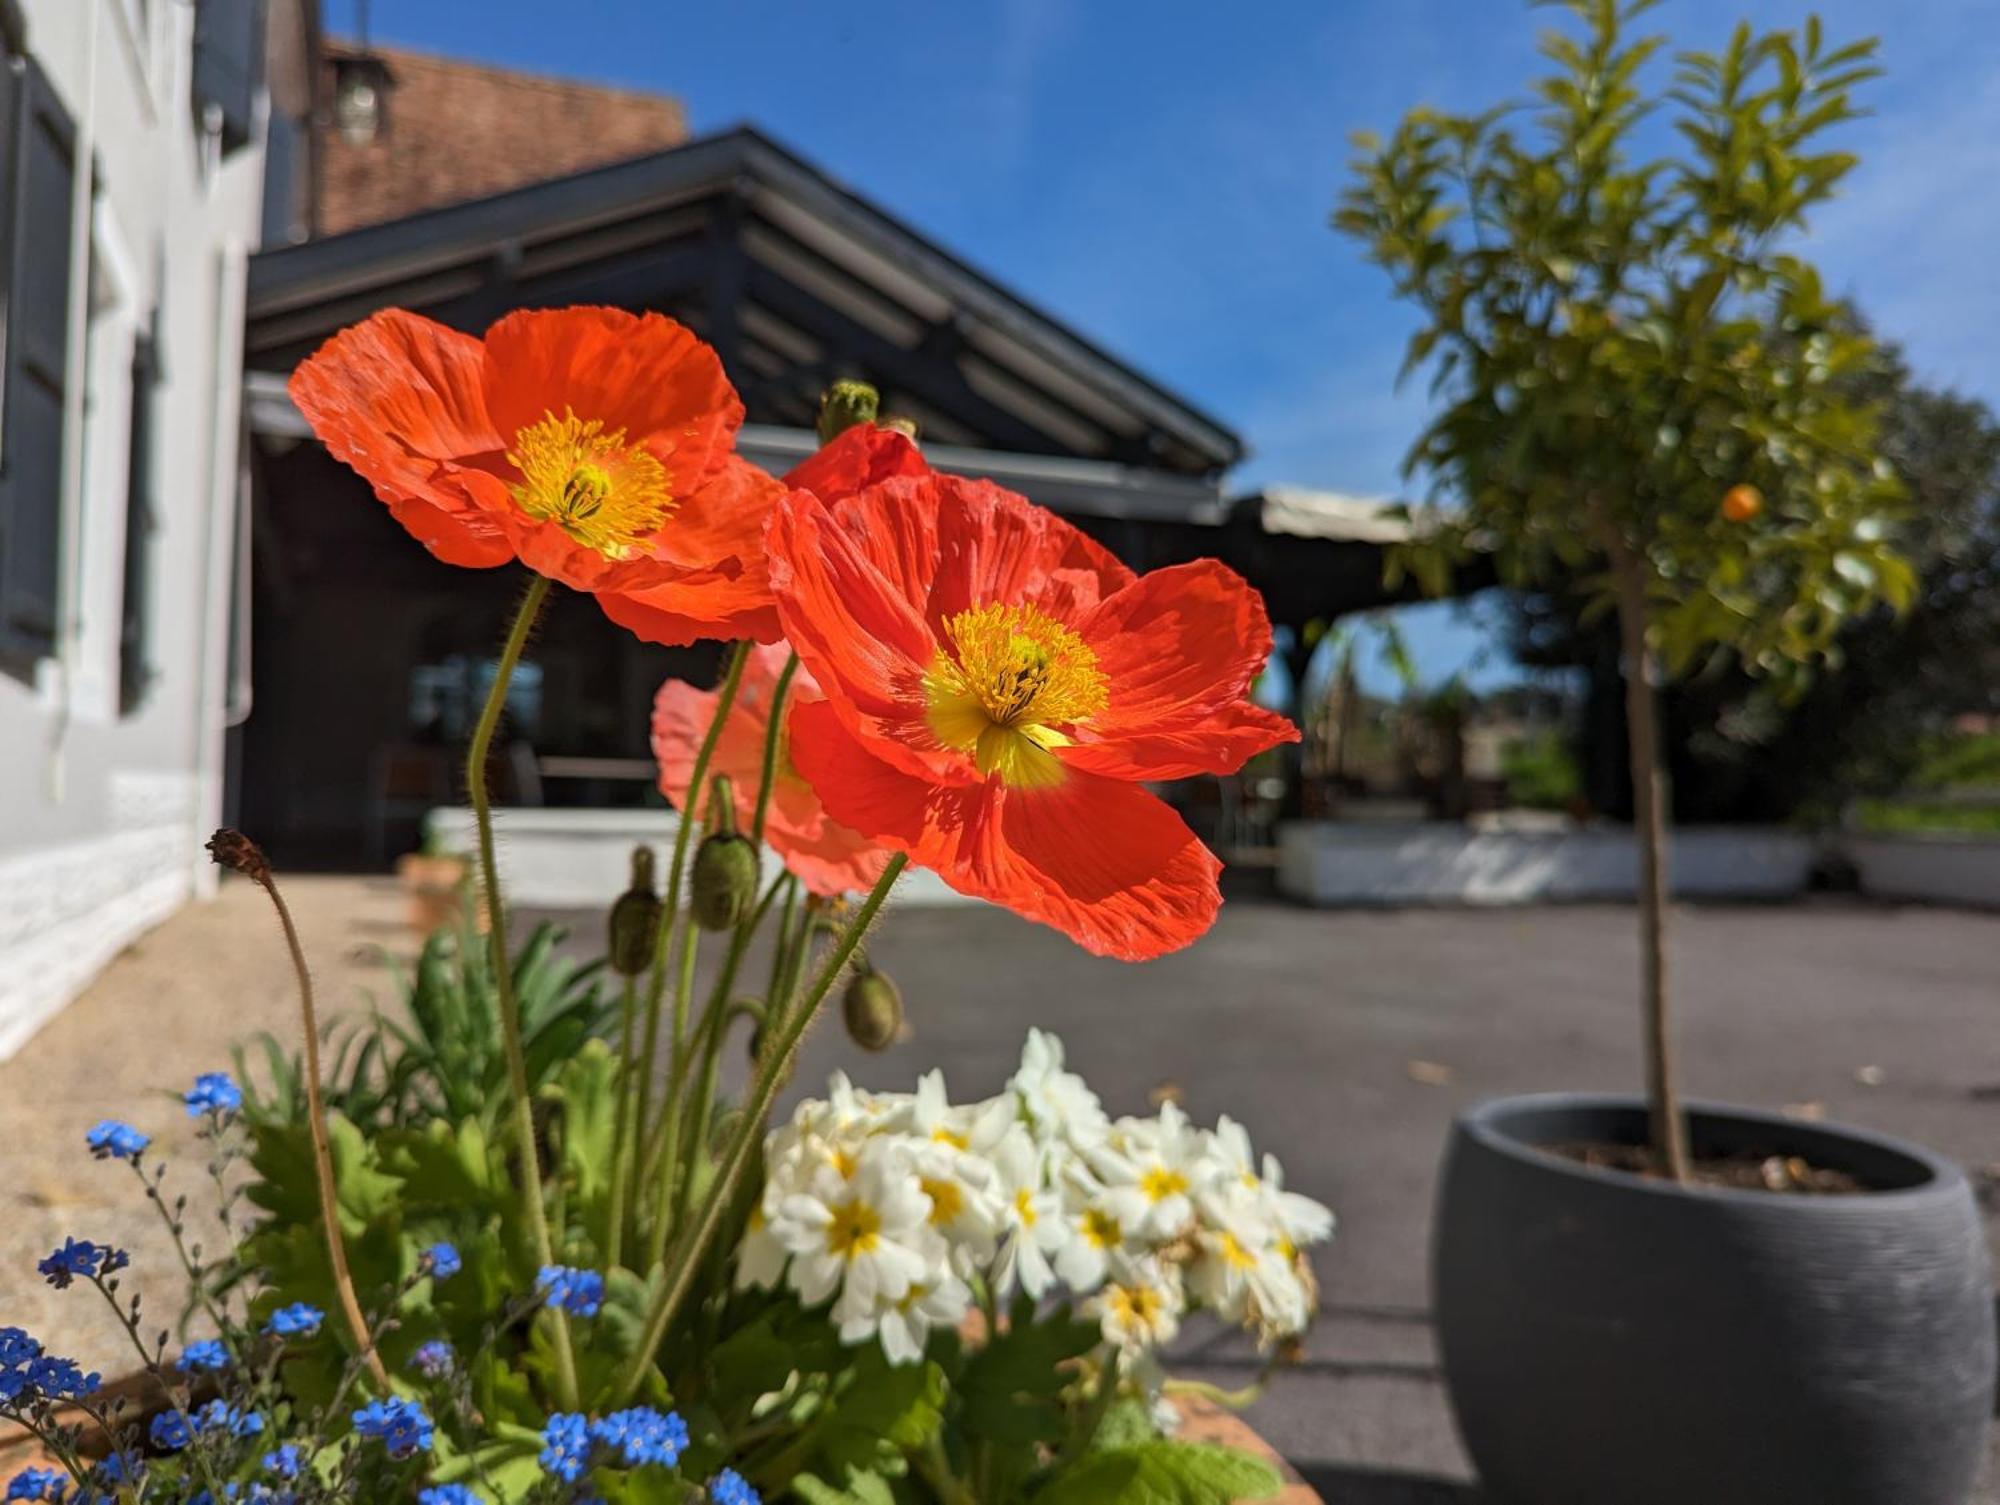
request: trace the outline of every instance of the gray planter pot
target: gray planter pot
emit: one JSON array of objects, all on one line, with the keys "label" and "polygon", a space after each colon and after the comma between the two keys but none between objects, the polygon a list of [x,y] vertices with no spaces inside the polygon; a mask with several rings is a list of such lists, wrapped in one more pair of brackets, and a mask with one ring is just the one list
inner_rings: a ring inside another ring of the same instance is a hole
[{"label": "gray planter pot", "polygon": [[1879,1136],[1744,1110],[1698,1107],[1690,1115],[1698,1153],[1798,1154],[1881,1189],[1870,1195],[1822,1198],[1683,1188],[1551,1157],[1534,1146],[1565,1141],[1644,1142],[1645,1109],[1632,1098],[1552,1095],[1496,1101],[1467,1111],[1455,1127],[1440,1191],[1433,1268],[1436,1327],[1459,1430],[1494,1505],[1964,1505],[1984,1456],[1996,1371],[1993,1299],[1982,1223],[1963,1173],[1935,1154]]}]

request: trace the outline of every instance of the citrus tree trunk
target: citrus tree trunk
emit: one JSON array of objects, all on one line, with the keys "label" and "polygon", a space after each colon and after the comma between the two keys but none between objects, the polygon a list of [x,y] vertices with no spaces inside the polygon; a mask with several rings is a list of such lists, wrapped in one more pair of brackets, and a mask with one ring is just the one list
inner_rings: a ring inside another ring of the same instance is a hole
[{"label": "citrus tree trunk", "polygon": [[1677,1088],[1665,956],[1667,840],[1652,654],[1648,639],[1648,606],[1644,563],[1621,537],[1612,543],[1612,564],[1617,580],[1623,656],[1630,770],[1634,793],[1634,820],[1639,846],[1639,901],[1647,1074],[1653,1149],[1661,1170],[1680,1183],[1688,1180],[1688,1134]]}]

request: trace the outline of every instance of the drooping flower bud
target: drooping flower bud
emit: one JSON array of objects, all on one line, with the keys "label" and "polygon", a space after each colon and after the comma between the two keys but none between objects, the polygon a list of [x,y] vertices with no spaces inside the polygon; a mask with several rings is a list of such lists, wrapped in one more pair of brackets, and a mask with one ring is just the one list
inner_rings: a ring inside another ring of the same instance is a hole
[{"label": "drooping flower bud", "polygon": [[822,445],[827,444],[851,427],[875,421],[880,407],[879,392],[870,384],[859,380],[843,379],[832,383],[824,392],[816,426],[817,437]]},{"label": "drooping flower bud", "polygon": [[898,1037],[903,1021],[903,1004],[899,989],[892,980],[865,962],[851,979],[843,996],[843,1018],[850,1037],[865,1050],[877,1052],[887,1049]]},{"label": "drooping flower bud", "polygon": [[711,832],[697,848],[692,871],[690,906],[695,923],[711,931],[729,930],[739,923],[754,905],[760,874],[757,846],[737,831],[731,782],[726,775],[718,775],[711,783],[709,826]]},{"label": "drooping flower bud", "polygon": [[638,845],[632,850],[630,887],[612,905],[608,919],[608,950],[611,967],[623,976],[637,976],[651,969],[656,957],[663,907],[655,887],[654,855],[650,846]]}]

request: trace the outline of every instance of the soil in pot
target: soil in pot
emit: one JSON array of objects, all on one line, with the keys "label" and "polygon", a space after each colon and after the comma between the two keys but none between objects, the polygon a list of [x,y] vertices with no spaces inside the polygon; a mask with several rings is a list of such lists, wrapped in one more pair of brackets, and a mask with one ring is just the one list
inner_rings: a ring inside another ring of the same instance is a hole
[{"label": "soil in pot", "polygon": [[[1690,1165],[1690,1181],[1697,1186],[1798,1195],[1827,1196],[1859,1195],[1875,1189],[1845,1170],[1818,1165],[1797,1154],[1741,1152],[1722,1155],[1694,1155]],[[1598,1169],[1614,1170],[1652,1180],[1668,1181],[1650,1148],[1630,1144],[1576,1141],[1538,1146],[1544,1153]]]}]

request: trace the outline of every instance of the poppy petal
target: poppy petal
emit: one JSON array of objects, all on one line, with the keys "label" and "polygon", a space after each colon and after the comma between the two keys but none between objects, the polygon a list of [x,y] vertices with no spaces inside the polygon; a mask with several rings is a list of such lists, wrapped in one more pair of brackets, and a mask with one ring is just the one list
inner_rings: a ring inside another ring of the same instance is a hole
[{"label": "poppy petal", "polygon": [[493,455],[501,445],[484,403],[480,341],[404,310],[386,310],[335,335],[296,369],[288,385],[293,401],[331,453],[367,479],[398,521],[440,558],[460,566],[489,567],[506,562],[513,555],[503,531],[484,509],[495,500],[485,474],[464,464]]},{"label": "poppy petal", "polygon": [[744,638],[763,643],[775,642],[782,634],[771,595],[763,538],[773,505],[786,494],[784,486],[751,464],[729,455],[704,487],[667,518],[656,554],[706,564],[671,579],[627,589],[599,591],[597,598],[607,616],[645,641],[680,647],[698,640]]},{"label": "poppy petal", "polygon": [[683,326],[656,313],[638,314],[608,307],[579,307],[550,310],[520,310],[503,318],[486,332],[484,369],[488,409],[499,434],[510,443],[518,432],[566,410],[583,420],[601,422],[607,431],[623,430],[629,443],[646,446],[667,463],[670,483],[680,496],[694,491],[721,460],[743,418],[743,407],[713,349]]},{"label": "poppy petal", "polygon": [[930,468],[918,449],[904,434],[867,424],[850,427],[785,474],[784,484],[791,488],[811,491],[827,503],[840,500],[879,482],[899,476],[917,477],[930,474]]},{"label": "poppy petal", "polygon": [[836,820],[911,857],[960,892],[990,900],[1066,933],[1091,952],[1127,960],[1146,960],[1187,945],[1210,927],[1219,908],[1219,864],[1171,809],[1141,788],[1077,772],[1056,786],[1030,791],[1005,791],[996,781],[954,787],[938,786],[884,761],[854,736],[829,704],[799,705],[793,717],[792,759]]},{"label": "poppy petal", "polygon": [[[764,838],[809,891],[828,897],[870,889],[886,865],[888,851],[829,818],[811,786],[790,766],[786,740],[780,740],[780,757],[766,814]],[[718,734],[709,772],[729,777],[738,825],[747,830],[754,822],[768,724],[777,682],[791,653],[783,643],[753,649],[730,714]],[[655,697],[651,741],[659,766],[659,787],[677,809],[686,809],[693,766],[714,714],[719,692],[699,690],[681,680],[668,680]],[[810,674],[801,666],[793,676],[788,709],[818,696]]]},{"label": "poppy petal", "polygon": [[1205,560],[1150,572],[1076,620],[1074,627],[1092,649],[1111,688],[1110,701],[1060,754],[1068,767],[1130,780],[1161,780],[1235,771],[1252,756],[1282,743],[1298,740],[1299,732],[1287,718],[1248,703],[1249,690],[1269,657],[1273,635],[1262,599],[1239,575],[1216,561]]},{"label": "poppy petal", "polygon": [[[925,722],[922,680],[936,653],[936,640],[907,593],[909,571],[920,570],[929,516],[919,505],[902,506],[882,495],[921,482],[892,481],[863,493],[857,501],[874,499],[865,514],[883,520],[875,534],[858,536],[844,516],[839,523],[810,491],[792,491],[774,510],[767,539],[771,584],[784,634],[812,667],[824,692],[858,733],[882,745],[883,753],[914,773],[938,774],[966,760],[944,755]],[[896,535],[907,534],[907,547],[892,546]],[[891,571],[903,571],[905,579],[891,579]]]}]

